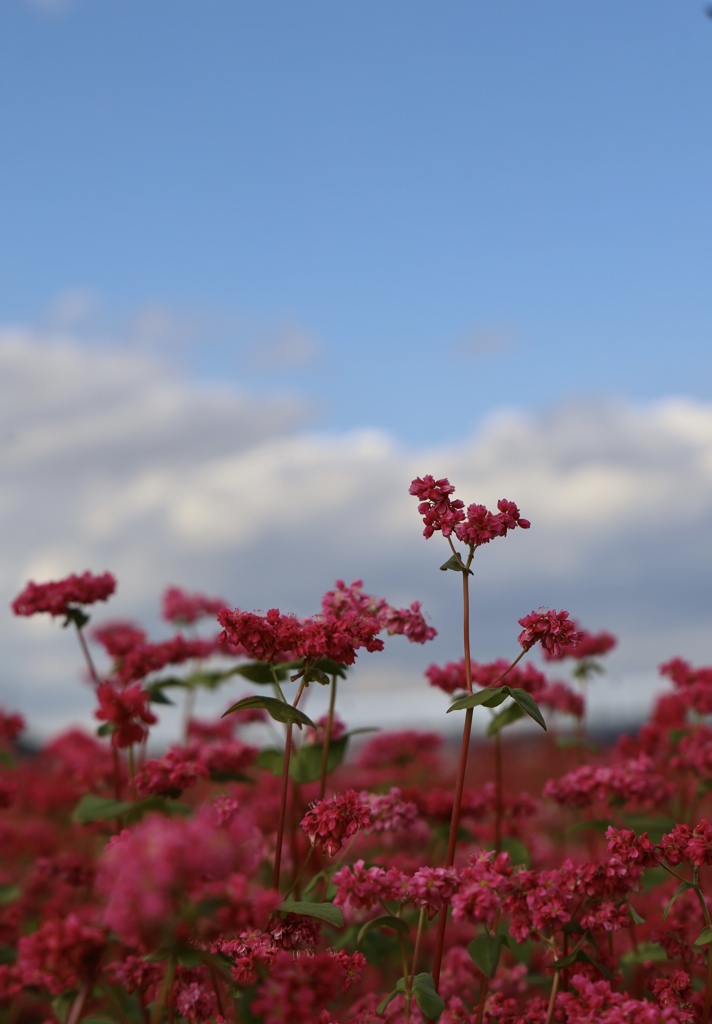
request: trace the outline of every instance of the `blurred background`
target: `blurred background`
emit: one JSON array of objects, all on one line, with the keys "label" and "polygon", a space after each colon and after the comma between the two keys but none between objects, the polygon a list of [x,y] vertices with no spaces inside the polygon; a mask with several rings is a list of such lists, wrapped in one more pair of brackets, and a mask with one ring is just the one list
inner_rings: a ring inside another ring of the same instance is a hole
[{"label": "blurred background", "polygon": [[0,704],[25,715],[37,739],[76,721],[92,726],[92,706],[75,638],[47,616],[15,619],[8,605],[30,578],[40,582],[87,570],[116,574],[118,594],[93,612],[93,623],[135,618],[158,640],[170,632],[159,616],[160,596],[168,583],[222,597],[234,607],[310,614],[337,579],[363,578],[365,589],[401,606],[419,598],[439,636],[422,649],[392,637],[383,654],[363,654],[341,692],[341,714],[353,725],[445,727],[446,696],[427,687],[425,667],[460,658],[460,578],[437,570],[450,552],[440,536],[426,541],[409,484],[416,475],[448,476],[465,503],[513,499],[533,525],[477,552],[473,585],[474,657],[515,656],[518,618],[541,605],[566,609],[588,630],[608,629],[620,638],[606,674],[591,689],[592,719],[615,724],[644,713],[663,684],[656,666],[675,655],[709,664],[712,500],[712,305],[710,301],[712,23],[700,1],[432,0],[258,0],[3,0],[0,19],[0,601]]}]

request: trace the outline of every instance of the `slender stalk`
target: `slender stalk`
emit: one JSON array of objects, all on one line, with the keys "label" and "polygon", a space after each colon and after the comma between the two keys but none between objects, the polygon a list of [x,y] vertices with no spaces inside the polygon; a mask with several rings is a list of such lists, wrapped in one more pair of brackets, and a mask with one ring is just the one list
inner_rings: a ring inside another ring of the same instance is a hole
[{"label": "slender stalk", "polygon": [[495,838],[495,852],[500,854],[502,846],[503,793],[503,772],[501,731],[495,733]]},{"label": "slender stalk", "polygon": [[485,976],[482,981],[480,991],[477,1011],[476,1024],[482,1024],[485,1006],[489,985],[489,979]]},{"label": "slender stalk", "polygon": [[320,781],[319,800],[323,799],[325,795],[328,761],[333,723],[337,685],[337,678],[334,674],[331,681],[330,697],[328,714],[324,737],[321,767],[320,772]]},{"label": "slender stalk", "polygon": [[163,1009],[172,986],[176,968],[176,961],[172,955],[167,962],[166,969],[160,991],[157,999],[153,1006],[151,1014],[151,1024],[160,1024]]},{"label": "slender stalk", "polygon": [[66,1019],[66,1024],[77,1024],[81,1019],[89,992],[91,987],[89,982],[85,980],[82,983],[72,1004]]},{"label": "slender stalk", "polygon": [[134,801],[138,798],[137,794],[136,779],[136,769],[133,743],[128,748],[128,759],[130,779],[131,788]]},{"label": "slender stalk", "polygon": [[[470,741],[473,715],[473,708],[466,709],[455,790],[446,861],[446,866],[450,868],[454,864]],[[463,638],[466,684],[468,695],[473,693],[470,636],[469,569],[474,552],[474,548],[470,553],[462,573],[463,597]],[[438,988],[444,948],[444,940],[447,921],[448,907],[446,906],[440,911],[433,968],[433,977],[436,989]]]},{"label": "slender stalk", "polygon": [[95,686],[99,686],[101,682],[92,658],[81,627],[77,624],[76,628],[79,641],[85,660],[86,660],[90,676]]},{"label": "slender stalk", "polygon": [[[289,782],[289,768],[291,756],[293,724],[289,723],[287,727],[284,758],[281,795],[277,834],[273,880],[273,888],[278,890],[280,878],[282,851],[288,800]],[[306,685],[303,677],[298,691],[292,706],[296,708]]]},{"label": "slender stalk", "polygon": [[554,977],[546,1016],[544,1024],[551,1024],[559,982],[560,974],[560,970],[556,968]]},{"label": "slender stalk", "polygon": [[426,908],[423,906],[420,911],[416,936],[414,947],[412,963],[409,983],[407,987],[412,992],[417,965],[423,929],[424,920]]}]

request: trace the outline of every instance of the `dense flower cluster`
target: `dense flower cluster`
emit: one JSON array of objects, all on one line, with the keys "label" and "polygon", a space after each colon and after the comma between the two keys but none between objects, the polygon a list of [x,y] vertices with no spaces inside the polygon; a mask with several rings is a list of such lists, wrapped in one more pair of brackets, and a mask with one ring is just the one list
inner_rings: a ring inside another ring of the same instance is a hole
[{"label": "dense flower cluster", "polygon": [[171,586],[164,591],[162,602],[162,617],[167,621],[177,625],[191,624],[204,617],[215,617],[227,603],[224,599],[216,598],[210,598],[200,593],[189,593],[175,586]]},{"label": "dense flower cluster", "polygon": [[425,538],[429,538],[436,532],[441,532],[447,539],[453,532],[460,541],[472,547],[476,547],[485,544],[515,528],[529,529],[531,523],[522,517],[516,504],[506,499],[500,499],[497,504],[498,512],[493,514],[482,504],[470,504],[465,511],[464,501],[450,498],[455,489],[445,477],[437,480],[430,474],[412,481],[409,492],[420,500],[418,511],[423,517]]},{"label": "dense flower cluster", "polygon": [[538,611],[533,611],[519,620],[519,624],[524,627],[518,638],[518,642],[527,651],[537,643],[541,643],[544,650],[554,658],[558,658],[564,655],[569,649],[576,648],[579,642],[580,634],[577,630],[574,623],[569,619],[567,611],[562,610],[558,612],[541,607]]},{"label": "dense flower cluster", "polygon": [[341,849],[345,840],[350,838],[357,832],[371,825],[372,817],[368,805],[363,803],[354,790],[347,790],[345,793],[317,802],[302,819],[301,826],[312,845],[332,856]]},{"label": "dense flower cluster", "polygon": [[38,584],[31,581],[12,603],[12,608],[15,614],[21,616],[31,616],[38,613],[48,613],[53,616],[66,616],[72,607],[78,605],[84,606],[100,601],[106,601],[116,590],[116,581],[113,575],[107,572],[100,575],[94,575],[87,571],[80,575],[71,575],[59,581]]}]

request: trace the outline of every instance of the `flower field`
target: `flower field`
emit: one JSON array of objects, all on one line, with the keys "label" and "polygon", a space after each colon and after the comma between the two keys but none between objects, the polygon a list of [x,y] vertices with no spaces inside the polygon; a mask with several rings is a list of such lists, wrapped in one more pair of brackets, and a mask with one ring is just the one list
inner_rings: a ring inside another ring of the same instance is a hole
[{"label": "flower field", "polygon": [[[113,575],[85,573],[50,583],[29,583],[12,604],[16,615],[48,614],[73,630],[91,689],[97,732],[66,731],[32,754],[22,746],[23,720],[9,708],[0,711],[0,1024],[161,1024],[379,1024],[496,1024],[709,1022],[712,1002],[712,923],[708,906],[712,857],[712,668],[695,668],[677,656],[660,668],[670,685],[636,733],[599,748],[586,733],[585,698],[616,639],[587,631],[566,611],[541,608],[523,615],[511,636],[515,657],[481,664],[470,649],[469,590],[478,549],[530,525],[513,502],[502,498],[495,511],[456,499],[450,481],[426,476],[411,483],[428,542],[444,545],[440,568],[453,580],[453,608],[463,615],[462,647],[446,665],[430,665],[416,685],[438,687],[461,736],[453,748],[438,731],[351,730],[339,715],[339,689],[350,684],[359,651],[376,655],[388,643],[426,643],[435,636],[419,600],[402,609],[365,592],[361,581],[335,583],[313,617],[230,608],[224,601],[170,587],[163,596],[163,618],[175,628],[173,638],[154,643],[137,623],[111,620],[102,608],[117,587]],[[166,703],[182,707],[183,733],[162,757],[147,753],[151,731]],[[225,691],[225,713],[207,721],[196,712],[200,690]],[[308,716],[309,690],[327,688],[329,712],[315,721]],[[486,725],[484,738],[471,738],[475,714]]]}]

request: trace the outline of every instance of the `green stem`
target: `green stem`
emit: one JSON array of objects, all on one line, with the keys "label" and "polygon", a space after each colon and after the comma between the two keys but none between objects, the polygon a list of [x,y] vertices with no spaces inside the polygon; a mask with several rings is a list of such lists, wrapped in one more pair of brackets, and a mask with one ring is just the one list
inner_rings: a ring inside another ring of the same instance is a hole
[{"label": "green stem", "polygon": [[172,955],[167,962],[166,969],[160,991],[157,999],[153,1006],[151,1017],[151,1024],[160,1024],[163,1008],[172,985],[177,963]]},{"label": "green stem", "polygon": [[329,752],[332,732],[337,685],[337,678],[334,674],[331,681],[330,696],[328,715],[324,736],[322,758],[320,772],[320,781],[319,800],[323,799],[325,794]]},{"label": "green stem", "polygon": [[[290,722],[287,727],[283,768],[282,784],[278,824],[273,879],[273,888],[278,890],[280,878],[282,852],[287,808],[289,784],[289,768],[291,755],[293,726]],[[292,706],[296,708],[306,685],[303,677],[298,691]]]},{"label": "green stem", "polygon": [[[446,861],[446,866],[450,868],[454,864],[470,742],[473,714],[473,708],[466,709],[455,790]],[[467,692],[471,695],[473,691],[470,635],[469,571],[464,571],[462,575],[463,597],[463,638],[466,684]],[[440,911],[433,968],[433,977],[436,989],[438,988],[444,948],[444,941],[447,922],[448,907],[446,906]],[[470,552],[464,568],[468,570],[474,554],[474,547]]]}]

